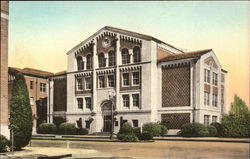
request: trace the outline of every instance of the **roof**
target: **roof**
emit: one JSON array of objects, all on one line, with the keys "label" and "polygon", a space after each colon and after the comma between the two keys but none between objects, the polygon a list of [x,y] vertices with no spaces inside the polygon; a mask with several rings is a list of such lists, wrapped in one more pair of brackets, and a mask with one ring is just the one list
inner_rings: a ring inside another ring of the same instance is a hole
[{"label": "roof", "polygon": [[166,57],[159,59],[158,58],[158,62],[165,62],[177,60],[184,59],[199,57],[213,50],[211,49],[207,49],[203,50],[199,50],[190,52],[186,52],[182,54],[175,54],[167,55]]},{"label": "roof", "polygon": [[54,74],[50,72],[45,71],[31,68],[24,68],[22,69],[13,67],[9,67],[9,70],[15,70],[22,73],[26,75],[35,76],[41,77],[45,78],[49,76],[53,76]]},{"label": "roof", "polygon": [[56,73],[55,72],[53,76],[57,76],[64,75],[68,72],[65,70],[63,71],[61,71]]},{"label": "roof", "polygon": [[169,46],[170,47],[171,47],[181,52],[183,52],[183,51],[167,43],[152,36],[144,34],[131,31],[127,30],[114,27],[110,26],[106,26],[102,28],[94,34],[88,38],[71,49],[66,53],[68,54],[82,45],[90,39],[93,38],[103,30],[107,30],[115,32],[120,33],[127,35],[136,37],[148,40],[152,40],[159,43],[162,43]]}]

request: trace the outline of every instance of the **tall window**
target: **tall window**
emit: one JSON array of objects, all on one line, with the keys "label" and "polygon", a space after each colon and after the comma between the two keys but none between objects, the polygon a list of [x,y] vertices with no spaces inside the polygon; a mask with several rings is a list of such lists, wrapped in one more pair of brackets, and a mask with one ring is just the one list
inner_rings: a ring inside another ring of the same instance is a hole
[{"label": "tall window", "polygon": [[207,126],[209,125],[209,120],[210,116],[208,115],[204,115],[204,125]]},{"label": "tall window", "polygon": [[100,53],[98,56],[99,67],[105,67],[106,65],[106,60],[103,53]]},{"label": "tall window", "polygon": [[210,93],[208,92],[204,92],[204,105],[209,105],[210,103]]},{"label": "tall window", "polygon": [[109,54],[109,66],[114,66],[116,64],[115,53],[114,51],[110,51]]},{"label": "tall window", "polygon": [[46,93],[46,83],[40,83],[40,92]]},{"label": "tall window", "polygon": [[86,77],[85,80],[85,89],[88,90],[92,89],[92,81],[90,77]]},{"label": "tall window", "polygon": [[81,56],[78,56],[77,59],[77,70],[83,70],[84,68],[84,64],[83,60]]},{"label": "tall window", "polygon": [[141,61],[141,52],[139,47],[134,47],[133,50],[133,57],[134,61],[132,62],[136,63]]},{"label": "tall window", "polygon": [[122,95],[123,101],[123,107],[129,107],[129,95]]},{"label": "tall window", "polygon": [[225,76],[222,72],[221,77],[221,82],[224,83],[225,81]]},{"label": "tall window", "polygon": [[218,101],[218,95],[216,94],[211,95],[213,96],[212,99],[212,105],[216,107],[217,107]]},{"label": "tall window", "polygon": [[129,73],[123,73],[123,86],[129,86]]},{"label": "tall window", "polygon": [[33,89],[34,85],[34,81],[30,81],[30,89]]},{"label": "tall window", "polygon": [[133,80],[132,78],[133,81],[133,85],[139,85],[140,83],[139,76],[139,72],[133,72],[132,75]]},{"label": "tall window", "polygon": [[133,102],[133,106],[135,107],[139,107],[139,94],[132,94]]},{"label": "tall window", "polygon": [[114,87],[114,75],[108,75],[108,87]]},{"label": "tall window", "polygon": [[93,55],[89,54],[86,56],[86,60],[87,66],[86,65],[87,69],[92,69],[93,61],[92,60],[92,56]]},{"label": "tall window", "polygon": [[78,109],[83,109],[83,99],[81,98],[77,98],[77,101]]},{"label": "tall window", "polygon": [[210,70],[206,69],[204,69],[204,81],[208,83],[210,83]]},{"label": "tall window", "polygon": [[99,84],[99,88],[104,88],[106,86],[104,85],[105,81],[104,76],[99,76],[98,78]]},{"label": "tall window", "polygon": [[79,91],[83,90],[83,79],[81,78],[76,78],[77,87],[77,91]]},{"label": "tall window", "polygon": [[122,49],[122,64],[129,64],[130,62],[130,57],[129,52],[127,48],[123,48],[125,49]]},{"label": "tall window", "polygon": [[91,109],[92,106],[91,99],[90,97],[87,97],[85,98],[86,108]]},{"label": "tall window", "polygon": [[217,122],[217,116],[212,116],[212,120],[213,124],[215,122]]},{"label": "tall window", "polygon": [[213,72],[213,85],[217,86],[218,82],[218,74]]}]

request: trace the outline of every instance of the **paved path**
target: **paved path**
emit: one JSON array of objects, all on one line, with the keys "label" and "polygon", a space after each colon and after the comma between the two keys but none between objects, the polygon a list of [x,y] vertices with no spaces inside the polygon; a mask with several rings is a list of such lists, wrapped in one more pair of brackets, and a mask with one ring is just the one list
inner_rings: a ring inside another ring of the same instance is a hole
[{"label": "paved path", "polygon": [[[66,147],[70,148],[68,151],[73,153],[89,150],[93,151],[95,153],[87,153],[80,157],[107,156],[135,157],[143,158],[158,159],[156,158],[165,159],[212,159],[216,158],[221,159],[248,159],[249,153],[249,143],[235,143],[213,142],[208,142],[176,141],[166,141],[144,142],[129,143],[123,142],[96,142],[68,141],[70,142],[62,141],[45,141],[33,140],[31,144],[32,147],[27,147],[27,149],[37,147],[62,147],[65,149]],[[54,152],[53,148],[51,148],[50,152]],[[62,152],[67,152],[63,150]]]}]

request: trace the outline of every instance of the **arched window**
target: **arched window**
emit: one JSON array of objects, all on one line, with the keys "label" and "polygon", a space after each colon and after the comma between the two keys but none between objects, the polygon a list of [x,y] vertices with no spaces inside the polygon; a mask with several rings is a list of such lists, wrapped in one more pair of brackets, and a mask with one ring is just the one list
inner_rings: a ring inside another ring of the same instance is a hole
[{"label": "arched window", "polygon": [[109,66],[114,66],[116,64],[115,53],[114,51],[110,51],[109,54]]},{"label": "arched window", "polygon": [[122,64],[126,64],[130,63],[130,57],[129,52],[127,48],[123,48],[125,49],[122,49]]},{"label": "arched window", "polygon": [[83,60],[81,56],[78,56],[77,59],[77,70],[80,71],[78,70],[83,70],[84,68],[84,64]]},{"label": "arched window", "polygon": [[133,57],[134,61],[132,62],[136,63],[141,61],[141,52],[140,48],[136,46],[136,47],[133,48]]},{"label": "arched window", "polygon": [[101,53],[98,55],[99,67],[105,67],[106,65],[106,60],[103,53]]},{"label": "arched window", "polygon": [[87,66],[86,65],[87,69],[92,69],[92,62],[93,64],[92,60],[92,56],[93,55],[89,54],[86,56],[86,60]]}]

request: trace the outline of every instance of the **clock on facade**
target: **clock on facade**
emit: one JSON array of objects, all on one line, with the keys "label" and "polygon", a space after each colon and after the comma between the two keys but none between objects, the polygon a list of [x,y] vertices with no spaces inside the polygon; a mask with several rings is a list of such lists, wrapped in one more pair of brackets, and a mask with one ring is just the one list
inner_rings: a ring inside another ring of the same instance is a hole
[{"label": "clock on facade", "polygon": [[105,38],[102,40],[102,45],[105,49],[106,48],[110,46],[111,46],[111,39],[107,37],[103,37]]}]

